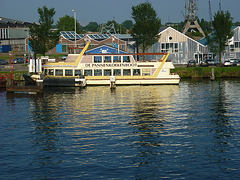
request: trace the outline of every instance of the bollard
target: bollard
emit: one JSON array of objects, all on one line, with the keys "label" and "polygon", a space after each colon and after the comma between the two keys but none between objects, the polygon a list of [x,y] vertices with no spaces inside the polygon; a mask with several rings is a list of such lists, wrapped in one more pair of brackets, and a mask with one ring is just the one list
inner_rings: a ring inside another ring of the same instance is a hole
[{"label": "bollard", "polygon": [[213,82],[215,79],[214,67],[213,69],[212,67],[212,76],[211,74],[210,78]]},{"label": "bollard", "polygon": [[110,89],[115,89],[116,87],[116,83],[115,85],[116,79],[116,77],[114,76],[110,76]]}]

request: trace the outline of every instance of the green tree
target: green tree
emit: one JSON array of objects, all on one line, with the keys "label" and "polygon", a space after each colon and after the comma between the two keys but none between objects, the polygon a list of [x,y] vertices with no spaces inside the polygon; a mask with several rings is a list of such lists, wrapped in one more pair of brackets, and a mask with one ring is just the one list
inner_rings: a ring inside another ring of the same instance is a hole
[{"label": "green tree", "polygon": [[133,24],[132,20],[127,20],[122,23],[122,24],[126,29],[130,30],[133,25]]},{"label": "green tree", "polygon": [[[66,16],[59,18],[59,20],[56,25],[57,25],[58,30],[61,31],[75,31],[75,21],[74,17],[71,17],[67,15]],[[82,28],[80,24],[77,21],[76,23],[76,32],[78,33],[82,33],[81,28]]]},{"label": "green tree", "polygon": [[147,3],[142,3],[136,6],[132,6],[132,17],[135,21],[135,23],[132,28],[131,33],[136,40],[137,46],[141,45],[142,49],[143,54],[147,48],[159,40],[159,32],[161,25],[161,20],[157,17],[157,13],[156,12],[152,7],[150,3],[146,2]]},{"label": "green tree", "polygon": [[53,18],[54,14],[55,16],[55,12],[54,8],[49,9],[45,6],[42,7],[44,8],[38,8],[38,12],[40,16],[39,20],[39,24],[34,23],[32,27],[31,25],[29,28],[31,30],[29,30],[31,38],[30,39],[30,45],[32,49],[36,50],[36,54],[37,53],[45,55],[45,53],[52,49],[58,44],[59,40],[59,33],[58,31],[54,31],[52,30]]},{"label": "green tree", "polygon": [[220,65],[221,65],[222,54],[225,50],[229,43],[229,39],[231,39],[232,38],[234,33],[232,30],[233,23],[232,21],[233,19],[230,14],[229,11],[223,12],[225,11],[219,11],[214,15],[213,26],[214,29],[211,39],[208,35],[209,46],[211,51],[219,55]]},{"label": "green tree", "polygon": [[96,23],[98,22],[91,22],[85,27],[86,31],[97,32],[99,32],[100,26]]}]

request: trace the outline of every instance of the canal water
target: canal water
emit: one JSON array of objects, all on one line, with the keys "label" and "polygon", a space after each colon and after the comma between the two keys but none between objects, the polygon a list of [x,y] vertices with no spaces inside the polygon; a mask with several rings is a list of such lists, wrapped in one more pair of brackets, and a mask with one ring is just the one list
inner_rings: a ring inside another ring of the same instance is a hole
[{"label": "canal water", "polygon": [[239,179],[240,173],[240,79],[233,80],[217,80],[213,82],[209,80],[182,80],[179,86],[119,86],[112,92],[108,86],[96,87],[88,87],[84,89],[72,88],[48,88],[43,95],[17,94],[8,94],[4,91],[0,91],[0,179],[6,180],[11,179],[103,179],[212,179]]}]

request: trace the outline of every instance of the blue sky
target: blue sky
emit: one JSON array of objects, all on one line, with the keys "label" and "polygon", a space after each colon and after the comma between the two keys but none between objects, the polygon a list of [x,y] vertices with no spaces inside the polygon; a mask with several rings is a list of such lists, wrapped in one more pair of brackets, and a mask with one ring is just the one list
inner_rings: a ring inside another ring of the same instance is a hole
[{"label": "blue sky", "polygon": [[[31,22],[38,22],[39,16],[37,10],[40,6],[41,9],[45,4],[49,8],[55,8],[56,13],[54,17],[55,23],[57,22],[59,18],[66,15],[73,16],[72,9],[77,10],[77,19],[80,24],[84,26],[90,22],[105,23],[109,20],[113,20],[113,19],[119,23],[121,23],[126,20],[132,20],[131,15],[131,7],[146,1],[147,0],[0,0],[0,16],[17,20]],[[174,22],[180,22],[184,20],[181,11],[185,12],[184,11],[185,0],[148,0],[156,11],[163,24],[169,21]],[[227,9],[231,14],[235,21],[233,22],[240,21],[240,15],[239,10],[240,4],[240,0],[211,0],[212,10],[212,14],[218,11],[219,7],[219,1],[221,1],[222,6],[222,10],[226,11]],[[209,21],[209,0],[199,0],[199,9],[197,13],[199,17]]]}]

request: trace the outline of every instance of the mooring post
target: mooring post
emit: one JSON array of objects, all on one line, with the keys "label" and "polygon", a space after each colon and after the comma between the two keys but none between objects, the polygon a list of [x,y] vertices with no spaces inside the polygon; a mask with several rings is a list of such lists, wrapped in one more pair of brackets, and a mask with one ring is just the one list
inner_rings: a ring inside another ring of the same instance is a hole
[{"label": "mooring post", "polygon": [[212,73],[210,77],[211,80],[215,80],[215,77],[214,68],[212,68]]},{"label": "mooring post", "polygon": [[115,89],[116,87],[115,80],[116,82],[116,77],[114,76],[110,76],[110,89]]}]

